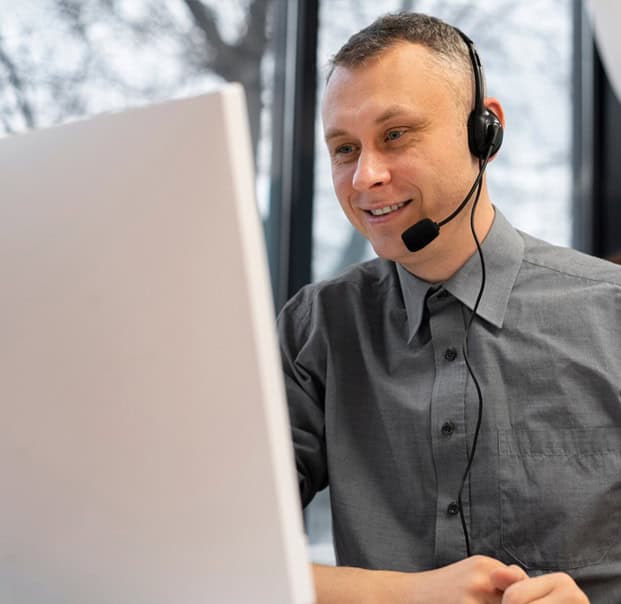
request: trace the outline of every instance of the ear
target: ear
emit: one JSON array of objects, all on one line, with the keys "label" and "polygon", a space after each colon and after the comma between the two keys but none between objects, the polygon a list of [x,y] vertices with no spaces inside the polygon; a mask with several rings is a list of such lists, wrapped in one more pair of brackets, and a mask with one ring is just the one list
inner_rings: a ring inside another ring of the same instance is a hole
[{"label": "ear", "polygon": [[504,131],[505,128],[505,118],[503,108],[499,100],[493,97],[488,97],[484,99],[484,107],[496,115],[500,122]]}]

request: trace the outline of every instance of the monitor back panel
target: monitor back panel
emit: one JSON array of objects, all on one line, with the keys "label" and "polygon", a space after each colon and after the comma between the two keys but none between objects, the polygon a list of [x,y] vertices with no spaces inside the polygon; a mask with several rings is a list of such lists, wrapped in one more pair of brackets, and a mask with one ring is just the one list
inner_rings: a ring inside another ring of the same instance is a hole
[{"label": "monitor back panel", "polygon": [[301,521],[260,222],[255,204],[253,171],[242,89],[232,84],[217,93],[96,118],[0,141],[2,192],[0,199],[0,484],[0,601],[15,604],[165,604],[309,603],[313,600]]}]

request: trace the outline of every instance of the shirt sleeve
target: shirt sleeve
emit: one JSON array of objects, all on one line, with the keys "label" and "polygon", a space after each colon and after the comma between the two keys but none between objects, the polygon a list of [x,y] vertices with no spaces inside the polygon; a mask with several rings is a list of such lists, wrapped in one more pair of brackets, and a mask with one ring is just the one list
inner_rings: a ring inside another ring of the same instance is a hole
[{"label": "shirt sleeve", "polygon": [[325,433],[325,340],[321,333],[321,322],[313,308],[313,297],[310,288],[305,288],[292,299],[283,309],[278,318],[278,331],[297,472],[301,499],[304,507],[311,501],[316,493],[327,486],[328,478]]}]

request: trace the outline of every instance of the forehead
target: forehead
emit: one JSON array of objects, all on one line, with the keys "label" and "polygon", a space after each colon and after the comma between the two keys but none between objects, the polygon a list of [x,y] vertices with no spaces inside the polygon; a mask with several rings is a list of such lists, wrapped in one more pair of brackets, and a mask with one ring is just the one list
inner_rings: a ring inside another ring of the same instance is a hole
[{"label": "forehead", "polygon": [[465,78],[457,69],[453,69],[439,59],[427,48],[419,44],[399,43],[361,65],[354,67],[336,66],[327,83],[322,103],[322,118],[325,129],[338,126],[347,121],[355,122],[385,111],[387,106],[409,107],[413,111],[430,111],[441,108],[449,99],[454,110],[454,98],[459,92],[459,85],[465,86]]}]

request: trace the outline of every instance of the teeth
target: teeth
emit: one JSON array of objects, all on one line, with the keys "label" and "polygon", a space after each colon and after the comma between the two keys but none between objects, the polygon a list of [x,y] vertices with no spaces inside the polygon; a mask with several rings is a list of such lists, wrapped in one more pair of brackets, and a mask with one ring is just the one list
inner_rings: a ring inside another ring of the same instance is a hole
[{"label": "teeth", "polygon": [[398,209],[405,205],[405,202],[400,202],[402,203],[395,204],[378,209],[370,210],[372,215],[377,216],[383,215],[389,213]]}]

